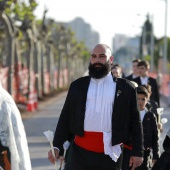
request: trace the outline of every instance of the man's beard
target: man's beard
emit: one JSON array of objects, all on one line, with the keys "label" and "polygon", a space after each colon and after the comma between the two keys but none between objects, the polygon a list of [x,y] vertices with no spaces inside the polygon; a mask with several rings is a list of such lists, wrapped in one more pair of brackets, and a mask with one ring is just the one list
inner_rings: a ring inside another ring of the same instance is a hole
[{"label": "man's beard", "polygon": [[[107,62],[104,64],[100,63],[96,63],[92,64],[90,63],[88,68],[89,70],[89,75],[94,78],[98,79],[102,78],[108,74],[110,70],[110,64],[111,63]],[[97,66],[101,65],[100,66],[102,67],[95,67]]]}]

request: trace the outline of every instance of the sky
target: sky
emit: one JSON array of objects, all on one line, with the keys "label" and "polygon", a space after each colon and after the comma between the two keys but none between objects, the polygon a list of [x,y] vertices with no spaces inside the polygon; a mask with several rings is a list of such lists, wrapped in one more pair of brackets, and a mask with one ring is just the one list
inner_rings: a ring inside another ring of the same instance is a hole
[{"label": "sky", "polygon": [[[154,29],[154,35],[158,38],[162,37],[165,33],[164,28],[165,30],[165,2],[170,0],[59,0],[61,1],[55,0],[36,0],[39,4],[35,12],[38,19],[42,18],[44,9],[47,8],[48,10],[47,17],[52,18],[57,21],[68,22],[73,20],[77,17],[83,18],[85,22],[91,24],[92,30],[97,31],[100,35],[100,43],[104,43],[112,47],[112,39],[115,34],[125,34],[132,37],[136,36],[141,34],[141,28],[146,18],[147,13],[149,13],[153,21]],[[170,38],[170,1],[168,7],[167,34]]]}]

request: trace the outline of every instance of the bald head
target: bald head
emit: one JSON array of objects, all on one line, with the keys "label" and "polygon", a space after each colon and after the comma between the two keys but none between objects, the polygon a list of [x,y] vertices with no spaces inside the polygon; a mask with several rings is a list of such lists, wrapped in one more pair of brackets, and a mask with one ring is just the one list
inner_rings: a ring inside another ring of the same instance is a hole
[{"label": "bald head", "polygon": [[94,78],[101,78],[108,74],[110,71],[110,67],[113,60],[113,56],[112,56],[110,47],[106,46],[108,45],[102,44],[97,44],[92,51],[91,54],[89,69],[89,75]]},{"label": "bald head", "polygon": [[100,54],[98,53],[103,53],[107,54],[108,59],[109,58],[113,55],[112,54],[110,47],[105,44],[97,44],[92,51],[91,55],[93,53],[95,53],[93,52]]}]

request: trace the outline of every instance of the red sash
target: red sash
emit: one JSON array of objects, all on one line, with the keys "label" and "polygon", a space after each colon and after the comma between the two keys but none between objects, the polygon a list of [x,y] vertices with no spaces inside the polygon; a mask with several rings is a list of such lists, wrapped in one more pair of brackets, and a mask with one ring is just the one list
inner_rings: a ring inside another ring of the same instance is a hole
[{"label": "red sash", "polygon": [[127,150],[132,150],[132,145],[128,145],[124,144],[124,148],[129,149]]},{"label": "red sash", "polygon": [[84,134],[84,136],[82,137],[76,135],[74,141],[76,144],[77,145],[80,147],[89,151],[91,151],[99,153],[104,153],[104,148],[103,137],[103,133],[101,132],[89,132],[85,131]]}]

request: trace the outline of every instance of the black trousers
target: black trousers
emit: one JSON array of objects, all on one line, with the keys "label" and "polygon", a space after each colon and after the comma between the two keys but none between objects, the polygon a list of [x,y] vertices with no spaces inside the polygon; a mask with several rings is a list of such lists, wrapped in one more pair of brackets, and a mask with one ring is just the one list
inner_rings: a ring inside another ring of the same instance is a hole
[{"label": "black trousers", "polygon": [[70,170],[120,170],[121,168],[121,164],[122,154],[120,157],[117,162],[114,162],[109,156],[104,154],[105,153],[99,153],[88,151],[78,146],[74,143],[73,143],[72,147],[71,163]]}]

